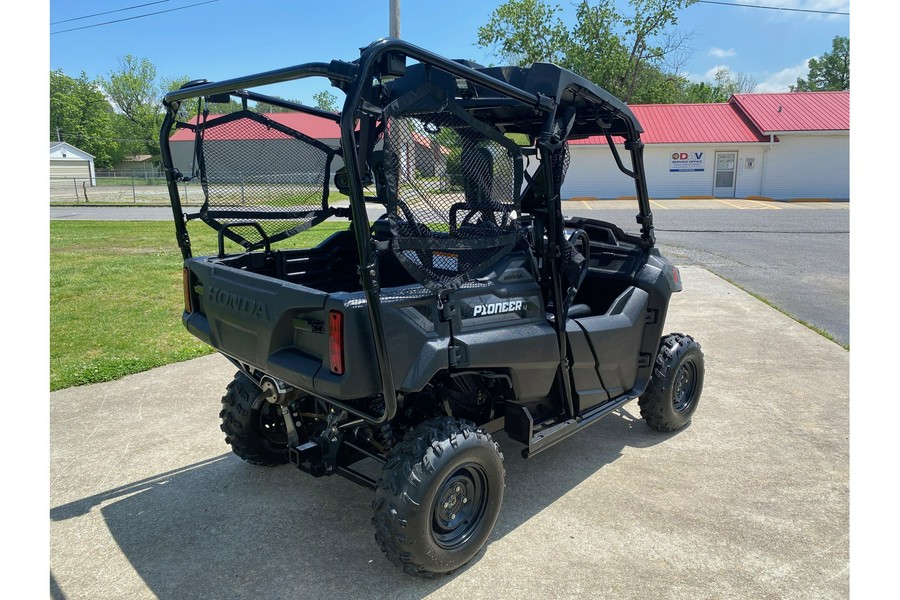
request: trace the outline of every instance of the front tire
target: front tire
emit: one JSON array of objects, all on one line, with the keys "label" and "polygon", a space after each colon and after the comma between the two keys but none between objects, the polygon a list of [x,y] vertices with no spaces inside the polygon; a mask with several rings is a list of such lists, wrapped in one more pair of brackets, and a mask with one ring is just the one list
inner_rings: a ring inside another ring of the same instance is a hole
[{"label": "front tire", "polygon": [[287,462],[284,451],[288,443],[285,423],[279,407],[264,400],[260,388],[247,376],[239,371],[228,386],[222,401],[223,407],[219,415],[222,421],[221,429],[226,435],[225,440],[235,454],[247,462],[255,465],[268,466],[283,464]]},{"label": "front tire", "polygon": [[462,566],[474,557],[486,543],[496,523],[503,497],[505,472],[499,447],[488,434],[470,422],[443,417],[425,422],[407,434],[394,450],[384,468],[373,502],[376,541],[389,560],[408,574],[425,577],[448,573]]},{"label": "front tire", "polygon": [[660,432],[671,432],[682,428],[688,424],[697,408],[704,382],[704,358],[700,346],[692,337],[678,333],[665,336],[661,341],[651,380],[646,390],[639,400],[640,413],[650,427]]}]

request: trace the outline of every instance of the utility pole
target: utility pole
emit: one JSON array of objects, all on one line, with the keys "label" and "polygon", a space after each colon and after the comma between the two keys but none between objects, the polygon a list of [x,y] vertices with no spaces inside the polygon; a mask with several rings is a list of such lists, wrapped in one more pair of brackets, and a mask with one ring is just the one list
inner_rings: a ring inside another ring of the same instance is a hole
[{"label": "utility pole", "polygon": [[389,37],[400,39],[400,0],[390,0],[390,14]]}]

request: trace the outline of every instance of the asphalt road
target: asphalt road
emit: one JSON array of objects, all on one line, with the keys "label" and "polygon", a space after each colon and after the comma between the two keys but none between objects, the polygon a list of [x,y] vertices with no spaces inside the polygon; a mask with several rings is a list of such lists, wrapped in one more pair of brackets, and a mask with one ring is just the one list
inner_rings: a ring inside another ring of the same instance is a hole
[{"label": "asphalt road", "polygon": [[[732,208],[713,210],[703,208],[665,209],[654,207],[654,219],[660,251],[679,266],[695,265],[701,266],[749,291],[796,318],[828,332],[843,344],[849,344],[849,204],[814,204],[794,205],[747,202],[748,208]],[[603,218],[615,223],[632,223],[634,210],[600,210],[572,210],[573,214]]]},{"label": "asphalt road", "polygon": [[[795,318],[826,331],[843,344],[849,343],[849,203],[778,203],[741,200],[660,200],[652,202],[658,243],[662,252],[680,266],[701,266],[759,296]],[[111,207],[83,206],[50,206],[50,219],[131,220],[169,220],[173,216],[169,207]],[[612,201],[590,202],[571,201],[563,204],[565,215],[601,218],[634,230],[636,204],[632,201]],[[378,218],[380,211],[376,207],[370,211],[370,219]]]}]

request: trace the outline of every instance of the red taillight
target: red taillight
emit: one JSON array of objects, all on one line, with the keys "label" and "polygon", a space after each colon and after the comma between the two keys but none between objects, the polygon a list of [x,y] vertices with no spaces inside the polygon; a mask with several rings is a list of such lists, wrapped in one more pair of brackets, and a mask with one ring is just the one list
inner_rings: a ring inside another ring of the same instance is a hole
[{"label": "red taillight", "polygon": [[672,272],[673,278],[675,283],[680,285],[681,284],[680,279],[680,272],[678,268],[673,266],[672,268]]},{"label": "red taillight", "polygon": [[184,267],[183,272],[183,282],[184,304],[184,308],[185,312],[190,313],[192,312],[192,307],[190,285],[190,274],[188,269]]},{"label": "red taillight", "polygon": [[343,314],[338,311],[329,311],[329,341],[330,371],[335,374],[341,375],[344,373],[343,352]]}]

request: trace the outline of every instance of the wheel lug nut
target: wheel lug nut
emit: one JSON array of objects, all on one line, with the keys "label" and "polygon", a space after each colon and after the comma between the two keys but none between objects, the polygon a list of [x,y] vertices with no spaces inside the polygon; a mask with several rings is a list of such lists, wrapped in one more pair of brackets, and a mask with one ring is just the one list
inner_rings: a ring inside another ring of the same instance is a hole
[{"label": "wheel lug nut", "polygon": [[464,504],[468,502],[468,501],[467,497],[463,497],[462,499],[462,503]]},{"label": "wheel lug nut", "polygon": [[449,502],[444,502],[442,505],[442,507],[446,509],[450,507]]},{"label": "wheel lug nut", "polygon": [[452,520],[456,518],[456,514],[455,513],[451,513],[450,518]]}]

